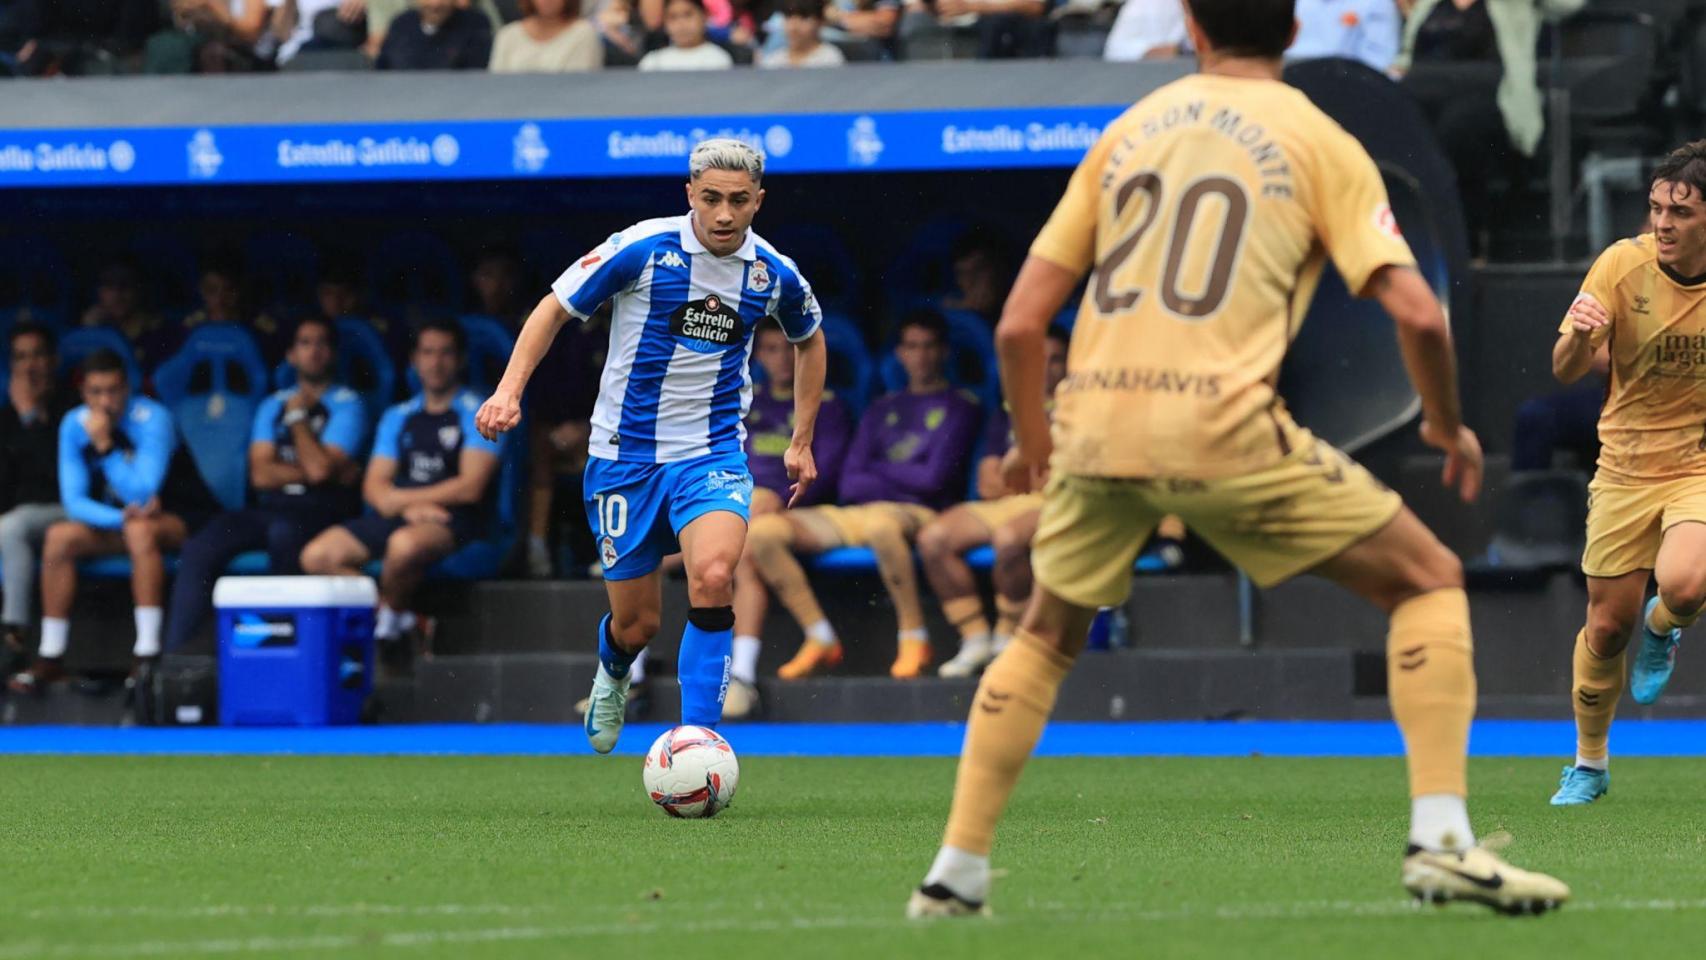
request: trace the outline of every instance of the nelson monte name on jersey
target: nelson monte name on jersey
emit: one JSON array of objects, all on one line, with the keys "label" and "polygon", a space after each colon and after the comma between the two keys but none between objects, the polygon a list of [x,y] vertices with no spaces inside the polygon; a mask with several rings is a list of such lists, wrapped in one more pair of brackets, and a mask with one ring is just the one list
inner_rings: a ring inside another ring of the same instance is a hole
[{"label": "nelson monte name on jersey", "polygon": [[607,460],[666,463],[717,453],[740,453],[745,439],[744,417],[752,400],[749,364],[753,329],[767,315],[777,318],[790,341],[801,342],[818,330],[822,315],[809,286],[793,262],[750,230],[742,247],[728,258],[713,255],[698,241],[689,215],[643,221],[613,236],[564,272],[552,286],[557,299],[570,314],[584,321],[606,301],[614,298],[609,348],[592,419],[590,455]]}]

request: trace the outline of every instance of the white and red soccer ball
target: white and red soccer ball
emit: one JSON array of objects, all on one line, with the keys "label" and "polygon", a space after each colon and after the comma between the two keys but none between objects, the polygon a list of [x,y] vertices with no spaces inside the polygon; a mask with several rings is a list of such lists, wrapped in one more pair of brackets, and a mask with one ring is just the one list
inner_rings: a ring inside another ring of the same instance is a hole
[{"label": "white and red soccer ball", "polygon": [[648,751],[643,768],[644,785],[651,800],[673,818],[709,818],[730,804],[740,781],[738,760],[728,742],[713,730],[704,727],[683,725],[661,734]]}]

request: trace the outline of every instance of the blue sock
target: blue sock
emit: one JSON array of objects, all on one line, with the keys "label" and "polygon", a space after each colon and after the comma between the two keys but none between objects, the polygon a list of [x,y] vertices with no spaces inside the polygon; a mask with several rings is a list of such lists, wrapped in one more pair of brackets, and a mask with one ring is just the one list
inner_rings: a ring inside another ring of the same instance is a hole
[{"label": "blue sock", "polygon": [[732,607],[708,608],[695,607],[690,611],[688,624],[684,630],[679,653],[678,674],[681,693],[681,719],[683,724],[714,728],[721,721],[723,702],[727,692],[732,645],[734,618]]},{"label": "blue sock", "polygon": [[637,655],[617,647],[610,636],[611,615],[607,614],[600,622],[598,630],[599,634],[598,654],[606,672],[614,679],[620,680],[627,675]]}]

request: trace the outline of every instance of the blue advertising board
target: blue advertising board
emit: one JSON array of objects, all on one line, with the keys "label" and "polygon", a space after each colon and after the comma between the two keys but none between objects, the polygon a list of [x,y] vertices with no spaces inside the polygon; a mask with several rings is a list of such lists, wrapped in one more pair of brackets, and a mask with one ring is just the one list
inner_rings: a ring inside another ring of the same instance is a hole
[{"label": "blue advertising board", "polygon": [[637,177],[682,174],[692,145],[710,136],[735,136],[765,150],[774,173],[837,173],[1073,166],[1123,107],[1045,107],[875,113],[411,122],[353,124],[106,128],[99,130],[0,129],[0,187],[28,187],[232,184],[363,181]]}]

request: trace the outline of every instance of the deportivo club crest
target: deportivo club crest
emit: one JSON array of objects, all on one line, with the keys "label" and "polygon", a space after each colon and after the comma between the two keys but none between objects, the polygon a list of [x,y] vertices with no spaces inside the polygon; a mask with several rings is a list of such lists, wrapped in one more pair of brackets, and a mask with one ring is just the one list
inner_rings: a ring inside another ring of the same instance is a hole
[{"label": "deportivo club crest", "polygon": [[606,535],[600,542],[600,559],[604,569],[610,569],[616,564],[619,558],[612,538]]},{"label": "deportivo club crest", "polygon": [[757,260],[752,263],[749,273],[749,288],[755,292],[763,293],[768,289],[770,282],[767,266],[763,260]]}]

